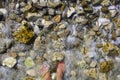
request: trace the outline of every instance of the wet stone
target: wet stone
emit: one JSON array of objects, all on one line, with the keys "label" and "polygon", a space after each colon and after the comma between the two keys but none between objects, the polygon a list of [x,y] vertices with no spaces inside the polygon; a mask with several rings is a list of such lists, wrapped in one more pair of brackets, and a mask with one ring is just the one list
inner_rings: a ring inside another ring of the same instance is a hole
[{"label": "wet stone", "polygon": [[34,66],[35,64],[32,58],[30,57],[28,57],[26,58],[24,63],[27,68],[30,68]]},{"label": "wet stone", "polygon": [[15,63],[16,65],[17,60],[14,58],[12,57],[8,57],[4,59],[2,65],[5,66],[6,66],[10,68],[14,67]]}]

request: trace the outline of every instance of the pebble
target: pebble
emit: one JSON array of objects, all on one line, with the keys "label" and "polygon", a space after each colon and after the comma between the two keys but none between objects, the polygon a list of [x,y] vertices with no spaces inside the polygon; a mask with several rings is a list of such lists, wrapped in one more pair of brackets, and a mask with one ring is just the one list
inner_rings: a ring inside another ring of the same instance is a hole
[{"label": "pebble", "polygon": [[88,76],[95,79],[98,79],[98,69],[96,68],[92,68],[84,70],[84,73]]},{"label": "pebble", "polygon": [[92,63],[91,61],[90,67],[94,68],[95,67],[97,66],[97,62],[93,61]]},{"label": "pebble", "polygon": [[34,66],[35,64],[32,58],[31,57],[27,57],[24,62],[25,66],[28,68],[30,68]]},{"label": "pebble", "polygon": [[25,72],[30,76],[36,76],[37,75],[35,70],[34,69],[30,69]]},{"label": "pebble", "polygon": [[6,66],[10,68],[14,67],[14,66],[17,62],[18,61],[14,58],[12,57],[8,57],[4,59],[2,63],[3,66]]},{"label": "pebble", "polygon": [[52,61],[62,61],[64,58],[64,54],[63,54],[59,52],[54,52],[53,56],[52,57]]},{"label": "pebble", "polygon": [[70,17],[74,12],[75,14],[75,8],[71,7],[70,6],[70,10],[69,8],[67,12],[67,17]]},{"label": "pebble", "polygon": [[82,61],[78,61],[77,64],[81,69],[83,69],[87,68],[88,65],[87,64],[84,60],[80,60]]}]

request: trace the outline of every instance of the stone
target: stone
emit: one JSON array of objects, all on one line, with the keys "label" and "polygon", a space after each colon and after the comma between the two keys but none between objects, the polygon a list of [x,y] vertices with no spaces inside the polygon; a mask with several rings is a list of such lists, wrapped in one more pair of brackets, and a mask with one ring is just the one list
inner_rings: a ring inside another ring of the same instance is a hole
[{"label": "stone", "polygon": [[74,70],[73,69],[70,73],[71,75],[76,77],[77,76],[77,72]]},{"label": "stone", "polygon": [[92,13],[93,12],[93,8],[90,6],[86,7],[84,9],[85,12]]},{"label": "stone", "polygon": [[59,15],[57,15],[53,17],[54,21],[58,23],[61,21],[61,16]]},{"label": "stone", "polygon": [[6,49],[6,43],[4,41],[0,40],[0,53],[4,52]]},{"label": "stone", "polygon": [[97,66],[97,62],[93,61],[92,61],[90,65],[90,67],[95,68]]},{"label": "stone", "polygon": [[48,1],[48,7],[55,8],[60,5],[61,5],[61,1],[60,0],[54,1],[50,0],[52,1]]},{"label": "stone", "polygon": [[109,12],[108,7],[104,6],[102,6],[101,11],[104,13],[108,13]]},{"label": "stone", "polygon": [[64,54],[59,52],[54,52],[53,56],[52,57],[52,61],[62,61],[64,58]]},{"label": "stone", "polygon": [[89,68],[91,69],[86,69],[84,70],[84,74],[85,74],[89,77],[96,79],[98,79],[98,69],[96,68]]},{"label": "stone", "polygon": [[27,57],[24,62],[25,66],[28,68],[30,68],[34,66],[35,64],[32,58],[31,57]]},{"label": "stone", "polygon": [[57,34],[55,33],[51,33],[50,36],[51,39],[57,40],[58,38]]},{"label": "stone", "polygon": [[107,73],[114,68],[114,65],[112,61],[102,61],[104,62],[100,62],[100,72],[105,73]]},{"label": "stone", "polygon": [[30,76],[36,76],[37,75],[35,69],[30,69],[25,72]]},{"label": "stone", "polygon": [[93,5],[96,5],[94,6],[99,5],[101,5],[99,4],[103,1],[101,0],[93,0]]},{"label": "stone", "polygon": [[48,10],[49,15],[54,15],[55,13],[54,9],[50,8]]},{"label": "stone", "polygon": [[107,80],[106,75],[106,73],[99,73],[99,76],[100,80]]},{"label": "stone", "polygon": [[110,0],[103,0],[101,3],[101,5],[105,6],[109,6],[110,4]]},{"label": "stone", "polygon": [[17,62],[18,61],[14,58],[12,57],[8,57],[4,59],[2,63],[3,66],[6,66],[10,68],[14,67],[14,66]]},{"label": "stone", "polygon": [[40,48],[41,41],[41,37],[39,35],[35,40],[33,47],[34,50],[39,50]]},{"label": "stone", "polygon": [[51,75],[53,76],[51,76],[52,80],[55,80],[56,78],[56,73],[52,73]]},{"label": "stone", "polygon": [[15,39],[16,40],[22,43],[26,43],[24,44],[29,43],[29,41],[33,38],[34,34],[34,33],[31,29],[30,30],[28,26],[22,26],[24,25],[20,26],[20,28],[16,29],[18,30],[14,32],[13,35]]},{"label": "stone", "polygon": [[22,12],[26,12],[30,10],[32,7],[32,3],[29,2],[22,10]]},{"label": "stone", "polygon": [[67,12],[67,17],[70,17],[74,12],[75,14],[75,8],[71,7],[70,7]]},{"label": "stone", "polygon": [[32,0],[33,3],[37,3],[39,1],[37,0]]},{"label": "stone", "polygon": [[96,46],[98,48],[102,48],[103,46],[103,44],[101,43],[97,43]]},{"label": "stone", "polygon": [[18,57],[16,56],[18,55],[14,52],[10,52],[9,55],[14,58]]},{"label": "stone", "polygon": [[94,36],[95,36],[95,33],[92,29],[90,32],[89,30],[89,35]]},{"label": "stone", "polygon": [[69,29],[65,29],[65,30],[58,32],[57,34],[60,38],[65,37],[67,37],[69,35],[70,31]]},{"label": "stone", "polygon": [[88,67],[87,63],[83,60],[77,62],[77,66],[78,66],[82,69],[86,69]]},{"label": "stone", "polygon": [[34,20],[35,19],[36,20],[42,16],[44,14],[40,13],[34,13],[36,12],[32,13],[27,13],[26,18],[29,20]]},{"label": "stone", "polygon": [[25,79],[23,80],[36,80],[32,77],[25,77]]},{"label": "stone", "polygon": [[43,26],[47,28],[50,27],[51,24],[52,26],[53,22],[52,21],[48,21],[42,20],[42,25],[45,25]]},{"label": "stone", "polygon": [[18,55],[20,57],[25,57],[27,55],[23,52],[19,52]]},{"label": "stone", "polygon": [[116,9],[112,9],[108,11],[111,13],[111,17],[115,17],[117,13]]}]

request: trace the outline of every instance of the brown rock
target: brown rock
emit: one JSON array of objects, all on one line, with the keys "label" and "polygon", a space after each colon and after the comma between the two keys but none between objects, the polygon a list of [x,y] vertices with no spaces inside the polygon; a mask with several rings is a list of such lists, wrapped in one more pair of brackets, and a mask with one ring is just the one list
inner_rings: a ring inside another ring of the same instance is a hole
[{"label": "brown rock", "polygon": [[61,19],[61,16],[59,15],[57,15],[52,18],[56,21],[55,22],[59,23]]}]

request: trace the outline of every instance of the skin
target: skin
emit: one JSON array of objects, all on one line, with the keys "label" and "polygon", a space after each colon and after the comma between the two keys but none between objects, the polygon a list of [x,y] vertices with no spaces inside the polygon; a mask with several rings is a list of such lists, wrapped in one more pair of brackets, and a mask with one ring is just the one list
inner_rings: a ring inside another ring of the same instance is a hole
[{"label": "skin", "polygon": [[65,64],[63,63],[58,63],[57,72],[57,80],[62,80],[65,70]]}]

